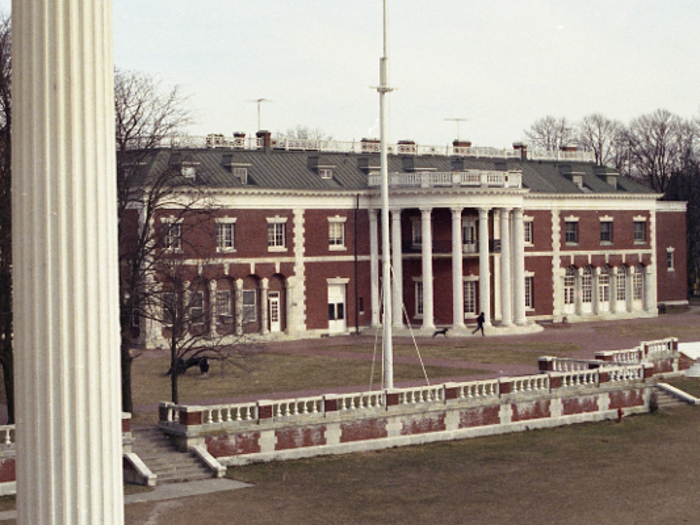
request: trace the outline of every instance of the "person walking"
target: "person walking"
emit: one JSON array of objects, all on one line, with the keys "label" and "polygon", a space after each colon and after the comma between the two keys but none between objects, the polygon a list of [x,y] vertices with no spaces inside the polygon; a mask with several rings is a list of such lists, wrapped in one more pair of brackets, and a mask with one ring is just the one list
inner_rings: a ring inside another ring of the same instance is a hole
[{"label": "person walking", "polygon": [[485,336],[484,331],[485,316],[484,312],[481,312],[477,318],[477,325],[476,329],[471,333],[474,334],[480,330],[482,334],[482,336]]}]

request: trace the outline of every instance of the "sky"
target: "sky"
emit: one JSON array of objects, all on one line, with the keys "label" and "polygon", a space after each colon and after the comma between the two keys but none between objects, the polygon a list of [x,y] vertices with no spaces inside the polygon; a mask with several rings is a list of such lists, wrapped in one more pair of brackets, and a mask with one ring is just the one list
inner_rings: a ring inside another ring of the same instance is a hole
[{"label": "sky", "polygon": [[[387,0],[389,83],[394,90],[388,96],[390,142],[411,139],[422,145],[445,145],[457,138],[471,141],[476,146],[507,147],[524,138],[524,131],[537,119],[551,114],[574,122],[595,112],[625,122],[662,107],[687,119],[699,115],[700,104],[700,1],[686,0]],[[187,104],[195,120],[187,131],[194,135],[242,131],[252,135],[258,130],[258,99],[262,98],[260,127],[278,133],[304,125],[344,142],[379,136],[378,95],[379,59],[382,54],[382,0],[114,0],[114,61],[120,69],[141,71],[157,78],[165,86],[179,86],[188,97]],[[11,0],[0,0],[0,9],[9,13]]]}]

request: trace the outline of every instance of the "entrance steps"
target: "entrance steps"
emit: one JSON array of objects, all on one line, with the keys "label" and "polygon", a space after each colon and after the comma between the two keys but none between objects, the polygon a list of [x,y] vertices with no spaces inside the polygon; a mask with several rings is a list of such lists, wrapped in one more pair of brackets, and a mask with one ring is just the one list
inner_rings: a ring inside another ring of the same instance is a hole
[{"label": "entrance steps", "polygon": [[699,400],[682,391],[663,383],[654,387],[654,393],[658,410],[671,409],[675,407],[689,404],[693,405],[697,404]]},{"label": "entrance steps", "polygon": [[156,427],[139,427],[131,429],[134,439],[133,450],[151,471],[157,475],[157,484],[171,483],[210,479],[216,477],[215,473],[210,470],[196,457],[191,452],[184,453],[179,451],[169,437]]}]

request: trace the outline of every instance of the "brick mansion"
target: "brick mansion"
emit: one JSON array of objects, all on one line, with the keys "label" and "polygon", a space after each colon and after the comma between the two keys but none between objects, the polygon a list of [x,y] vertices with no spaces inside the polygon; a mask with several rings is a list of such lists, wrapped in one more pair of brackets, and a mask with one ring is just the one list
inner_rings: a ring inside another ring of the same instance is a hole
[{"label": "brick mansion", "polygon": [[[669,201],[607,167],[596,165],[587,153],[572,149],[559,152],[536,152],[519,143],[508,149],[478,148],[460,140],[447,147],[423,147],[408,140],[390,146],[388,158],[393,320],[395,332],[411,328],[421,335],[432,335],[436,327],[447,328],[450,336],[468,335],[480,311],[486,315],[486,333],[512,333],[542,322],[569,322],[655,316],[660,306],[687,304],[685,203]],[[184,140],[151,151],[142,166],[146,177],[172,169],[186,183],[176,199],[186,203],[191,187],[206,193],[207,213],[162,209],[154,219],[156,231],[163,231],[162,250],[189,267],[187,308],[198,310],[198,329],[215,336],[258,334],[263,338],[312,337],[374,330],[381,324],[380,165],[378,140],[366,140],[351,143],[274,140],[268,132],[258,132],[255,137],[210,135],[204,140]],[[136,322],[134,328],[146,346],[161,346],[169,329],[167,315],[160,321]],[[154,275],[168,294],[167,276]]]}]

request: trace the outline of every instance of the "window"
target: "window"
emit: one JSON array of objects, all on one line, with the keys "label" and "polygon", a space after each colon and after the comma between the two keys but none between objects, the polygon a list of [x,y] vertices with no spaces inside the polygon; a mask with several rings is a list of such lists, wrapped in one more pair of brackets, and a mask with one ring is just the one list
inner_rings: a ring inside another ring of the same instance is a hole
[{"label": "window", "polygon": [[464,281],[464,311],[465,317],[469,316],[473,316],[477,314],[476,295],[476,289],[477,281]]},{"label": "window", "polygon": [[565,221],[565,242],[568,244],[578,244],[579,240],[579,236],[578,223],[577,221]]},{"label": "window", "polygon": [[232,173],[234,177],[234,178],[238,179],[243,185],[247,184],[247,178],[248,172],[247,167],[235,167],[232,169]]},{"label": "window", "polygon": [[162,229],[163,246],[167,251],[176,252],[182,252],[182,225],[181,221],[167,220],[163,220]]},{"label": "window", "polygon": [[609,302],[610,298],[610,270],[607,266],[602,268],[598,277],[598,298],[600,302]]},{"label": "window", "polygon": [[332,179],[333,172],[332,169],[326,168],[319,168],[318,171],[319,174],[321,179]]},{"label": "window", "polygon": [[189,179],[190,180],[195,180],[196,176],[196,169],[194,165],[187,165],[183,164],[181,167],[181,175],[185,178]]},{"label": "window", "polygon": [[582,279],[581,281],[582,299],[583,303],[592,303],[592,267],[588,266],[584,268]]},{"label": "window", "polygon": [[576,273],[576,269],[573,267],[568,267],[564,279],[564,300],[565,304],[575,304],[575,293]]},{"label": "window", "polygon": [[534,308],[534,276],[525,276],[525,307],[530,309]]},{"label": "window", "polygon": [[601,244],[611,244],[613,241],[613,221],[600,221],[600,240]]},{"label": "window", "polygon": [[341,250],[345,249],[345,239],[344,235],[345,231],[345,225],[344,220],[337,218],[329,219],[328,228],[329,226],[329,250]]},{"label": "window", "polygon": [[477,235],[477,224],[476,220],[464,220],[462,223],[462,231],[463,253],[473,253],[477,252],[477,244],[478,240]]},{"label": "window", "polygon": [[616,299],[619,301],[625,301],[627,296],[626,290],[627,284],[627,267],[623,265],[618,268],[616,276]]},{"label": "window", "polygon": [[419,282],[415,282],[415,317],[422,317],[423,313],[423,287],[422,282],[418,281]]},{"label": "window", "polygon": [[329,320],[342,320],[345,318],[344,313],[344,303],[328,303]]},{"label": "window", "polygon": [[646,243],[646,221],[638,221],[634,220],[634,243]]},{"label": "window", "polygon": [[216,298],[217,312],[218,318],[220,323],[222,324],[233,323],[233,317],[231,313],[231,292],[228,290],[218,290]]},{"label": "window", "polygon": [[257,319],[256,294],[256,290],[242,290],[242,323],[254,323]]},{"label": "window", "polygon": [[273,249],[286,249],[286,224],[283,222],[268,222],[268,248]]},{"label": "window", "polygon": [[534,224],[532,220],[525,220],[523,224],[524,228],[524,243],[527,245],[533,245],[533,224]]},{"label": "window", "polygon": [[422,246],[422,224],[420,220],[412,220],[412,246],[418,248]]},{"label": "window", "polygon": [[204,323],[205,312],[204,311],[204,295],[202,291],[193,291],[191,293],[189,305],[189,319],[191,324],[200,325]]},{"label": "window", "polygon": [[634,267],[632,276],[632,280],[633,300],[643,300],[643,289],[644,283],[643,268],[640,264]]},{"label": "window", "polygon": [[217,252],[230,252],[235,251],[235,246],[234,242],[235,236],[235,220],[217,220],[216,229],[216,240]]},{"label": "window", "polygon": [[667,270],[670,271],[674,271],[675,269],[675,260],[674,251],[672,248],[668,248],[670,249],[667,249]]}]

